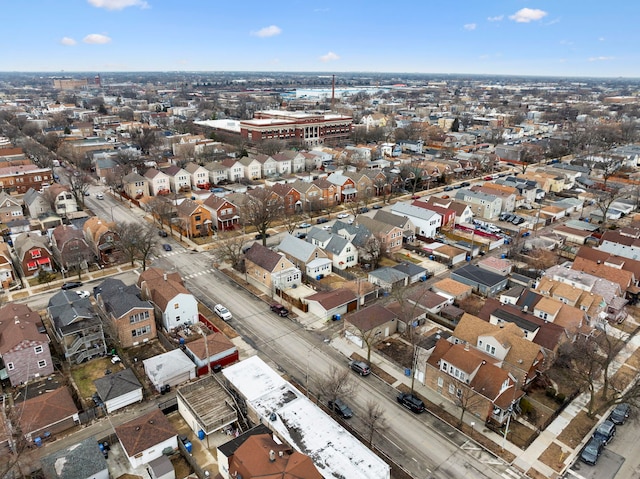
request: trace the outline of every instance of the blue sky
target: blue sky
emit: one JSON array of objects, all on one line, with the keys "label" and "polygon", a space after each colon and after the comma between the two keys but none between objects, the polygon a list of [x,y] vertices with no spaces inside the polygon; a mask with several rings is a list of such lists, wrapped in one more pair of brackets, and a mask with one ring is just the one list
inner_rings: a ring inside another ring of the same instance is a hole
[{"label": "blue sky", "polygon": [[618,77],[640,77],[640,2],[636,0],[552,0],[532,2],[517,0],[460,0],[453,2],[434,0],[324,0],[224,0],[0,0],[0,71],[211,71],[317,71],[331,73],[355,71],[380,72],[447,73]]}]

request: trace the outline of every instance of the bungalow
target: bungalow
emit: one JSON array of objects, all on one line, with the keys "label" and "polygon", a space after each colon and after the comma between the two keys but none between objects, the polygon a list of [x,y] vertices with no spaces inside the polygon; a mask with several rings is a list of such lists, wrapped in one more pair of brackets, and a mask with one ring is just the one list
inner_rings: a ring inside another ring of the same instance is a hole
[{"label": "bungalow", "polygon": [[301,284],[301,272],[293,263],[282,254],[277,253],[259,243],[255,242],[245,253],[245,266],[249,283],[259,288],[263,291],[272,294],[278,289],[283,290],[292,287],[297,286]]},{"label": "bungalow", "polygon": [[506,288],[508,281],[508,277],[488,271],[471,264],[469,264],[451,272],[451,279],[455,280],[462,283],[470,286],[481,294],[487,296],[494,296],[499,292]]},{"label": "bungalow", "polygon": [[305,298],[304,301],[308,306],[308,312],[324,320],[335,319],[339,319],[348,312],[356,310],[357,306],[357,295],[352,291],[345,288],[342,288],[331,291],[325,292],[319,292]]},{"label": "bungalow", "polygon": [[153,411],[114,428],[115,432],[121,445],[133,468],[138,468],[160,457],[168,450],[174,451],[178,449],[177,440],[177,433],[172,425],[159,408]]}]

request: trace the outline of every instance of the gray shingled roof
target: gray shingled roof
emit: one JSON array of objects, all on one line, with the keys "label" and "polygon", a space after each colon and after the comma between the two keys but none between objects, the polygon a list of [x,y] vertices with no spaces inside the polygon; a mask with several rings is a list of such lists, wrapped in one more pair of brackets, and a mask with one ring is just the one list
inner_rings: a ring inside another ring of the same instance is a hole
[{"label": "gray shingled roof", "polygon": [[473,265],[466,265],[452,272],[452,277],[457,276],[463,277],[482,285],[490,287],[494,286],[505,280],[506,277],[483,269]]},{"label": "gray shingled roof", "polygon": [[332,254],[336,255],[340,254],[349,243],[347,239],[337,235],[331,235],[331,238],[328,244],[326,245],[325,250]]},{"label": "gray shingled roof", "polygon": [[404,262],[393,266],[393,268],[406,274],[411,277],[423,274],[428,270],[416,264],[409,262]]},{"label": "gray shingled roof", "polygon": [[290,234],[286,234],[278,247],[278,250],[283,253],[299,260],[305,263],[309,262],[312,258],[313,255],[316,250],[316,246],[301,239],[295,237]]},{"label": "gray shingled roof", "polygon": [[61,291],[51,297],[48,304],[48,311],[51,318],[52,318],[57,329],[64,330],[67,326],[86,319],[94,318],[92,307],[88,298],[80,298],[75,291]]},{"label": "gray shingled roof", "polygon": [[96,438],[92,436],[84,440],[65,449],[55,452],[44,457],[41,460],[42,467],[45,477],[49,479],[84,479],[97,476],[102,471],[108,470],[107,462],[99,448]]},{"label": "gray shingled roof", "polygon": [[94,381],[98,395],[105,402],[109,400],[114,399],[134,391],[142,388],[142,386],[135,375],[132,369],[124,369],[124,370],[111,374],[105,376]]},{"label": "gray shingled roof", "polygon": [[107,312],[112,313],[114,317],[119,318],[129,311],[135,308],[145,308],[152,309],[153,307],[150,302],[142,300],[139,296],[139,290],[136,285],[127,285],[119,279],[112,278],[108,278],[99,285],[99,290]]},{"label": "gray shingled roof", "polygon": [[384,282],[392,284],[407,279],[409,275],[403,272],[393,268],[389,267],[383,267],[373,271],[369,273],[369,275],[379,279]]}]

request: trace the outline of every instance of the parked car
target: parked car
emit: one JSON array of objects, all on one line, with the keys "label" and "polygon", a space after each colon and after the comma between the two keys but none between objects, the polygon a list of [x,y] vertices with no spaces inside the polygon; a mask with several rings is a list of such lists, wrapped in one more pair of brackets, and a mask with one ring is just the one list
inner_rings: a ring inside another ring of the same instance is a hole
[{"label": "parked car", "polygon": [[168,233],[167,232],[163,230],[159,230],[158,233],[159,236],[162,237],[167,237],[168,235]]},{"label": "parked car", "polygon": [[267,233],[264,235],[260,233],[257,233],[254,238],[257,240],[262,240],[264,236],[264,238],[269,238],[271,235],[268,233]]},{"label": "parked car", "polygon": [[366,363],[362,361],[350,361],[349,365],[352,370],[356,372],[362,376],[366,376],[370,374],[371,372],[370,366]]},{"label": "parked car", "polygon": [[308,236],[307,235],[306,233],[299,232],[295,234],[295,238],[296,237],[300,239],[304,239]]},{"label": "parked car", "polygon": [[327,223],[329,220],[327,218],[321,217],[316,220],[316,223],[319,224]]},{"label": "parked car", "polygon": [[382,208],[382,206],[377,204],[375,205],[374,206],[373,204],[372,209],[377,210]]},{"label": "parked car", "polygon": [[463,182],[459,185],[462,187],[467,187],[471,186],[471,183],[469,182]]},{"label": "parked car", "polygon": [[601,454],[604,447],[603,443],[599,440],[592,437],[583,449],[580,454],[580,460],[585,463],[591,465],[596,465],[599,457]]},{"label": "parked car", "polygon": [[616,426],[611,420],[606,420],[599,425],[593,435],[593,437],[601,441],[606,446],[614,437],[616,433]]},{"label": "parked car", "polygon": [[452,186],[445,186],[444,191],[453,191],[454,187]]},{"label": "parked car", "polygon": [[76,293],[79,297],[84,299],[85,298],[89,298],[90,296],[90,292],[85,290],[80,290],[82,291],[76,291]]},{"label": "parked car", "polygon": [[162,245],[163,249],[166,251],[172,251],[172,247],[168,244],[167,245],[166,243]]},{"label": "parked car", "polygon": [[608,419],[617,425],[623,425],[629,417],[630,409],[630,405],[626,403],[622,403],[617,405],[611,413]]},{"label": "parked car", "polygon": [[349,419],[349,418],[353,417],[353,411],[340,399],[338,398],[333,401],[328,401],[328,408],[335,412],[341,417],[345,419]]},{"label": "parked car", "polygon": [[299,228],[310,228],[312,225],[309,223],[303,222],[305,223],[301,223],[298,227]]},{"label": "parked car", "polygon": [[453,188],[454,189],[461,189],[462,187],[462,185],[460,184],[456,184],[458,185],[454,185]]},{"label": "parked car", "polygon": [[363,214],[369,212],[369,208],[367,207],[362,207],[358,209],[358,213],[361,214]]},{"label": "parked car", "polygon": [[412,195],[411,198],[412,200],[416,200],[422,198],[418,195]]},{"label": "parked car", "polygon": [[214,306],[214,311],[222,320],[227,321],[231,320],[232,319],[232,315],[230,311],[225,307],[221,304],[218,304]]},{"label": "parked car", "polygon": [[425,409],[424,402],[418,398],[414,395],[409,393],[400,393],[397,397],[397,401],[403,406],[415,413],[422,413]]},{"label": "parked car", "polygon": [[104,198],[104,197],[103,193],[98,193],[97,192],[96,197],[99,200],[103,200]]},{"label": "parked car", "polygon": [[81,282],[65,282],[61,287],[62,290],[68,290],[77,288],[83,285],[83,283]]},{"label": "parked car", "polygon": [[346,218],[350,216],[348,213],[341,213],[337,215],[338,220],[339,219],[343,219]]},{"label": "parked car", "polygon": [[274,304],[270,306],[271,311],[276,313],[277,314],[282,317],[284,317],[288,316],[289,312],[287,308],[280,304]]},{"label": "parked car", "polygon": [[492,176],[486,176],[483,178],[485,181],[489,181],[493,180],[493,177]]},{"label": "parked car", "polygon": [[90,196],[91,193],[89,191],[85,191],[84,194],[84,196]]}]

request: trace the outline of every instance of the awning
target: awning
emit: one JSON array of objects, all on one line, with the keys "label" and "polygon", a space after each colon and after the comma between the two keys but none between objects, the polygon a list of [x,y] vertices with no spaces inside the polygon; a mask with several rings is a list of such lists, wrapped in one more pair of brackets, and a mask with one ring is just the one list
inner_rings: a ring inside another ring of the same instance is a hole
[{"label": "awning", "polygon": [[37,267],[37,262],[33,261],[33,262],[26,263],[29,270],[38,268]]},{"label": "awning", "polygon": [[357,189],[353,188],[347,188],[342,191],[343,194],[348,195],[357,194]]},{"label": "awning", "polygon": [[50,259],[48,258],[41,258],[37,259],[37,264],[40,265],[46,265],[50,264]]}]

